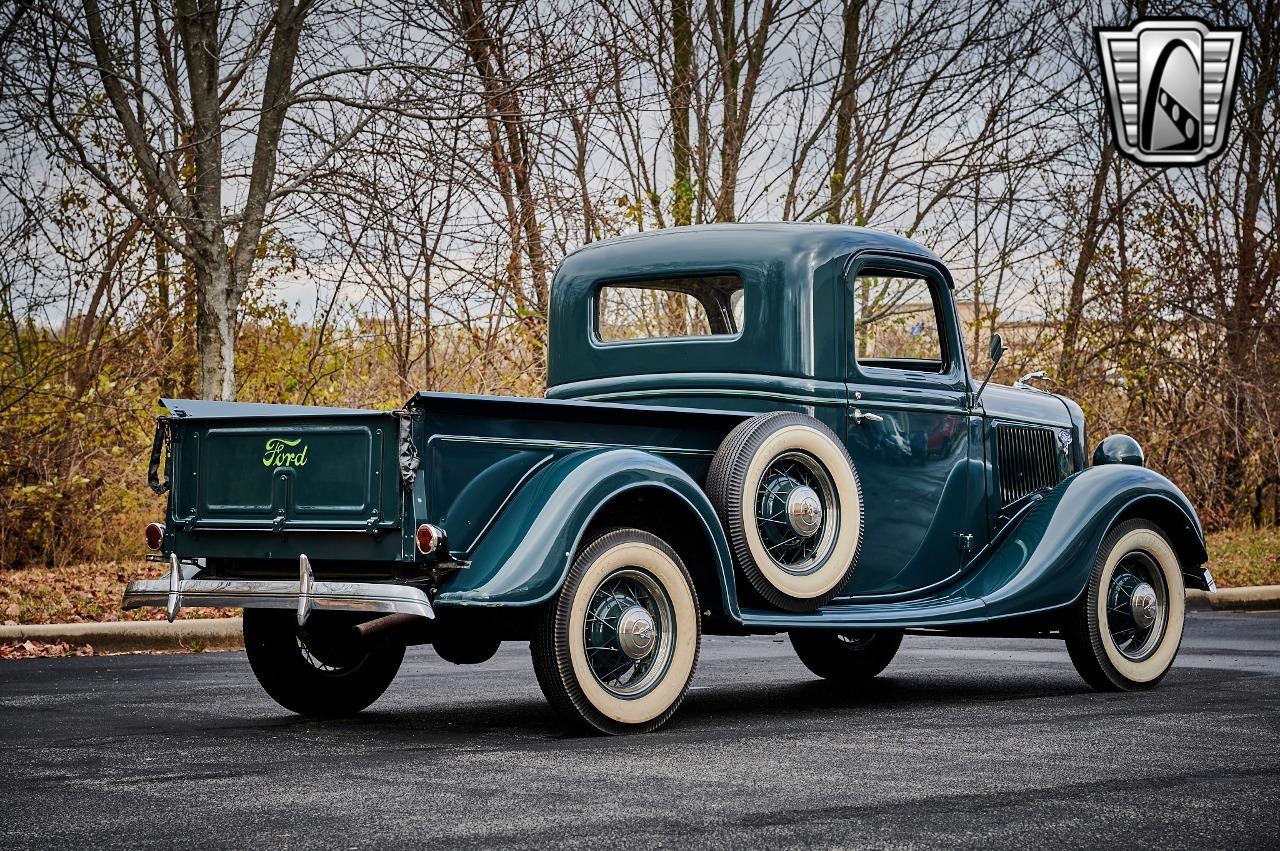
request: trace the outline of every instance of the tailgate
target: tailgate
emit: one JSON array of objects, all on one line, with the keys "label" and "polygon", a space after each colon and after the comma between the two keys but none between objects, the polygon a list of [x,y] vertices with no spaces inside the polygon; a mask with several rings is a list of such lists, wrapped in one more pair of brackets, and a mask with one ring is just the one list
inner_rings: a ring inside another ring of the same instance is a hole
[{"label": "tailgate", "polygon": [[268,405],[163,400],[172,416],[168,419],[170,450],[166,471],[171,482],[169,519],[175,531],[194,532],[209,530],[274,532],[315,531],[375,533],[400,527],[398,416],[392,412]]}]

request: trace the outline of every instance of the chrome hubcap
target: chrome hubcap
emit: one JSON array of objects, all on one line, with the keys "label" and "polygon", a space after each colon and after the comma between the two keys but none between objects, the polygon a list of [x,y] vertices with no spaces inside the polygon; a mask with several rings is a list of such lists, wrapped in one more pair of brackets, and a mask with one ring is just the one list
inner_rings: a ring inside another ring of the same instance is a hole
[{"label": "chrome hubcap", "polygon": [[1143,629],[1149,628],[1155,623],[1159,616],[1159,609],[1155,589],[1148,583],[1142,582],[1134,589],[1130,597],[1131,614],[1135,622]]},{"label": "chrome hubcap", "polygon": [[635,660],[643,659],[653,651],[657,635],[656,628],[652,615],[642,606],[632,606],[619,617],[618,626],[618,641],[621,651],[629,658]]},{"label": "chrome hubcap", "polygon": [[787,518],[790,526],[795,533],[805,538],[811,537],[819,531],[822,522],[823,510],[817,493],[813,488],[802,485],[791,490],[786,503]]}]

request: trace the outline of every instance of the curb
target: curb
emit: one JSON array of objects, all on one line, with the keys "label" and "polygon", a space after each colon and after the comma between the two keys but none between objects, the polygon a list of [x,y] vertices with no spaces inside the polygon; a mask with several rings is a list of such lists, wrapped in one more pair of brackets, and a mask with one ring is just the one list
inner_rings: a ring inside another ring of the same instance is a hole
[{"label": "curb", "polygon": [[1251,611],[1280,609],[1280,585],[1267,585],[1235,588],[1221,588],[1215,594],[1191,588],[1187,592],[1187,604],[1189,609],[1225,611]]},{"label": "curb", "polygon": [[[97,623],[0,626],[0,643],[31,641],[47,643],[63,642],[73,645],[90,645],[97,651],[110,653],[149,651],[228,651],[243,650],[242,617],[179,620],[171,624],[163,621],[128,621]],[[1280,609],[1280,585],[1224,588],[1213,594],[1191,588],[1187,592],[1188,609],[1204,611],[1252,611]]]},{"label": "curb", "polygon": [[179,620],[171,623],[163,621],[127,621],[103,623],[51,624],[0,626],[0,643],[30,641],[47,643],[62,642],[74,645],[91,645],[95,651],[107,652],[168,651],[223,651],[243,649],[242,617]]}]

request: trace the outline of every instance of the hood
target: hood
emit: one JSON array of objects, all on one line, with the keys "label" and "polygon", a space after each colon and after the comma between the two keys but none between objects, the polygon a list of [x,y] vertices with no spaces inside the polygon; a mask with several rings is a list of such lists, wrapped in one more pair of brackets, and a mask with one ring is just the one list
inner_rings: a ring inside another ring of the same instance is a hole
[{"label": "hood", "polygon": [[1060,397],[1035,390],[1021,390],[1002,385],[989,384],[983,392],[981,399],[981,405],[986,416],[994,418],[1006,418],[1059,427],[1071,427],[1073,423],[1066,402]]}]

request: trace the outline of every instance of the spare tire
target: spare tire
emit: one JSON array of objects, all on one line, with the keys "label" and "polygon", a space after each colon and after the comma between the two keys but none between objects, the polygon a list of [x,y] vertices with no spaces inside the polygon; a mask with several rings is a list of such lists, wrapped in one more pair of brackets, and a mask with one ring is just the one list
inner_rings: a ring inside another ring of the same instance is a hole
[{"label": "spare tire", "polygon": [[854,568],[862,539],[863,501],[859,478],[845,448],[830,428],[812,417],[792,412],[775,412],[750,418],[733,429],[720,445],[711,463],[706,489],[723,522],[735,562],[748,581],[767,602],[788,611],[812,611],[837,595]]}]

